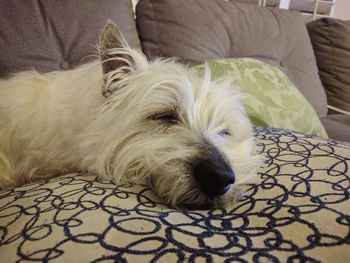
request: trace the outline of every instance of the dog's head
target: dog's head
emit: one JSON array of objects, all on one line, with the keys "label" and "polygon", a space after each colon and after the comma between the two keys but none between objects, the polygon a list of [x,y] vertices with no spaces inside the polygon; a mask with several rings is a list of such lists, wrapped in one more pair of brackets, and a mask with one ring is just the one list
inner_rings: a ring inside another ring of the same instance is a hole
[{"label": "dog's head", "polygon": [[255,144],[251,130],[251,125],[240,102],[241,96],[235,87],[234,80],[228,79],[218,82],[211,81],[210,71],[207,67],[204,77],[200,77],[186,67],[171,60],[157,60],[149,63],[142,53],[129,48],[123,36],[113,23],[108,23],[101,36],[100,52],[104,77],[102,92],[106,98],[106,102],[100,114],[101,118],[100,124],[108,130],[99,158],[99,172],[112,175],[116,182],[131,181],[150,185],[163,201],[172,206],[191,206],[200,207],[225,205],[233,200],[240,186],[254,175],[260,159],[254,155]]}]

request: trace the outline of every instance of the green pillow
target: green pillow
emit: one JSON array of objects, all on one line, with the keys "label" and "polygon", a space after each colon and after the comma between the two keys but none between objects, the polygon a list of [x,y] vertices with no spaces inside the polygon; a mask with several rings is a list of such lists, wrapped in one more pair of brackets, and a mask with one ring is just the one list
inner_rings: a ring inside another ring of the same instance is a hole
[{"label": "green pillow", "polygon": [[[326,132],[313,108],[310,104],[282,71],[275,67],[257,60],[249,58],[243,58],[239,59],[226,59],[207,62],[212,71],[212,79],[217,80],[233,74],[237,79],[237,83],[243,93],[246,97],[244,101],[245,108],[249,117],[254,125],[259,126],[267,126],[293,130],[308,134],[319,135],[317,136],[328,137]],[[198,65],[193,68],[200,74],[204,74],[205,65]]]}]

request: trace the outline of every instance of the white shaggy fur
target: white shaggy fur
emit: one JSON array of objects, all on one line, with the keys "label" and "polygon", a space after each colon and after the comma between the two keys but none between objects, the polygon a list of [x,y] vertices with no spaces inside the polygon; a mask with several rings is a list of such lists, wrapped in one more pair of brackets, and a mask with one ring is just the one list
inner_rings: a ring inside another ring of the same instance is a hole
[{"label": "white shaggy fur", "polygon": [[[147,184],[167,203],[173,206],[190,205],[200,206],[209,204],[217,206],[226,204],[232,200],[238,185],[241,185],[253,176],[260,159],[254,155],[255,144],[251,132],[251,125],[240,102],[240,96],[231,80],[222,81],[218,83],[211,81],[209,68],[202,78],[176,62],[169,60],[149,62],[141,52],[131,49],[127,45],[114,47],[109,41],[103,63],[118,62],[120,66],[109,72],[103,72],[100,60],[68,71],[40,74],[36,72],[23,72],[5,80],[0,80],[0,189],[23,184],[27,182],[75,171],[93,171],[104,177],[111,178],[117,183],[126,181]],[[236,175],[236,181],[227,194],[213,199],[208,198],[198,187],[191,173],[190,165],[212,145],[228,160]],[[159,115],[176,112],[178,119],[176,123],[163,122]],[[100,92],[105,87],[105,98]]]}]

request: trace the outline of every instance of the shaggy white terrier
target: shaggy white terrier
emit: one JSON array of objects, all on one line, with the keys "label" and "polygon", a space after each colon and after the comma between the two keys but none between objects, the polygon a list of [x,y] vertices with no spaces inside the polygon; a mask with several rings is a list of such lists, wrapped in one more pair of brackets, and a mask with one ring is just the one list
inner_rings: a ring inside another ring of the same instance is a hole
[{"label": "shaggy white terrier", "polygon": [[240,102],[241,97],[231,78],[220,82],[213,82],[210,77],[210,71],[207,67],[204,77],[200,77],[186,67],[171,60],[157,60],[149,63],[142,53],[129,47],[116,25],[110,22],[102,32],[100,42],[100,61],[83,65],[73,70],[43,74],[32,71],[17,74],[7,80],[0,80],[0,188],[6,188],[75,171],[93,171],[104,177],[113,179],[115,183],[128,182],[147,184],[156,192],[163,201],[172,206],[222,206],[232,201],[239,187],[253,176],[256,168],[260,163],[260,158],[254,155],[255,144],[251,130],[251,125]]}]

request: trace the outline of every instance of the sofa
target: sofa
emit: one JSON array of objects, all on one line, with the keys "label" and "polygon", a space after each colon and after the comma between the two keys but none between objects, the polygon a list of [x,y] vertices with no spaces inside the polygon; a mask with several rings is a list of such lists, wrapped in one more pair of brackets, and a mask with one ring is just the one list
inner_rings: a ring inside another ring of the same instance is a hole
[{"label": "sofa", "polygon": [[[350,116],[343,114],[328,114],[326,91],[321,82],[318,72],[317,63],[304,21],[299,13],[269,8],[261,8],[254,5],[236,3],[236,1],[232,0],[227,3],[219,1],[183,1],[141,1],[137,7],[137,26],[144,52],[151,58],[158,56],[170,57],[174,56],[189,61],[202,62],[206,60],[212,60],[231,57],[235,58],[246,57],[255,58],[271,64],[279,68],[285,73],[312,105],[325,128],[330,138],[346,141],[350,142]],[[336,34],[330,34],[335,37],[344,35],[343,39],[339,40],[344,46],[337,57],[333,57],[331,62],[339,58],[344,66],[343,74],[349,73],[348,59],[344,59],[345,54],[349,54],[350,44],[349,38],[345,36],[350,34],[350,30]],[[349,84],[347,80],[346,87],[338,93],[338,97],[343,97],[348,102]],[[328,31],[318,34],[309,26],[311,37],[318,42],[317,37],[326,35]],[[328,62],[323,64],[327,69],[322,71],[332,71],[332,67],[336,66],[340,71],[341,65]],[[321,50],[326,50],[325,44]],[[327,45],[330,50],[332,45]],[[334,77],[336,79],[339,74]]]},{"label": "sofa", "polygon": [[264,156],[264,165],[258,170],[258,176],[249,183],[242,198],[228,207],[208,210],[184,210],[171,208],[163,204],[148,186],[131,184],[115,185],[107,179],[102,179],[96,174],[83,172],[66,174],[59,177],[5,190],[0,192],[0,262],[7,262],[235,262],[350,262],[350,161],[349,126],[344,115],[328,115],[326,94],[320,79],[311,41],[302,19],[298,13],[219,0],[140,0],[136,8],[136,19],[130,0],[68,0],[54,1],[32,0],[1,0],[0,8],[0,76],[4,78],[13,73],[33,68],[41,72],[69,69],[94,58],[99,32],[108,19],[115,21],[120,27],[132,47],[142,49],[149,58],[177,56],[182,62],[193,65],[208,60],[249,57],[263,61],[278,68],[287,75],[312,106],[326,128],[329,138],[273,127],[254,127],[257,144],[257,152]]}]

